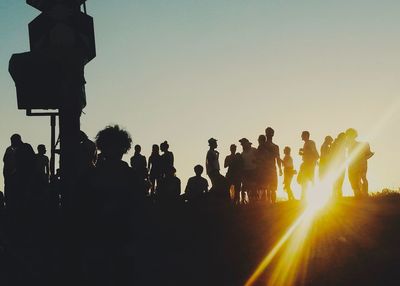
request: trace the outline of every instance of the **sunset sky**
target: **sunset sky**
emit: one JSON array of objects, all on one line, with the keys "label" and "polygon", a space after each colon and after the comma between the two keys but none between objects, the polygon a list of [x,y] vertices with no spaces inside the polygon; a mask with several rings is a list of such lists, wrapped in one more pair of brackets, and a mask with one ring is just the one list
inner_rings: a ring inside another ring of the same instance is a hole
[{"label": "sunset sky", "polygon": [[[204,164],[210,136],[218,139],[221,165],[228,152],[230,143],[238,144],[239,138],[246,137],[257,147],[257,138],[269,125],[275,129],[275,140],[280,147],[291,146],[297,169],[301,161],[297,153],[302,144],[300,136],[302,130],[309,130],[319,149],[326,135],[336,136],[339,132],[351,127],[359,130],[360,140],[367,140],[376,154],[369,162],[370,190],[378,190],[384,187],[400,187],[399,165],[400,119],[400,0],[390,0],[279,1],[265,0],[168,0],[121,0],[117,1],[89,0],[87,4],[88,12],[95,20],[97,57],[86,66],[86,87],[88,104],[82,117],[82,129],[93,139],[98,130],[109,124],[119,124],[130,132],[135,144],[140,144],[146,157],[150,154],[152,144],[168,140],[176,161],[177,175],[185,186],[195,164]],[[4,152],[13,133],[20,133],[24,141],[31,143],[34,148],[40,143],[45,143],[49,151],[50,131],[49,118],[26,117],[24,110],[17,110],[15,85],[7,70],[10,54],[29,51],[28,23],[40,13],[20,0],[0,0],[0,151]],[[0,177],[1,190],[4,183]]]}]

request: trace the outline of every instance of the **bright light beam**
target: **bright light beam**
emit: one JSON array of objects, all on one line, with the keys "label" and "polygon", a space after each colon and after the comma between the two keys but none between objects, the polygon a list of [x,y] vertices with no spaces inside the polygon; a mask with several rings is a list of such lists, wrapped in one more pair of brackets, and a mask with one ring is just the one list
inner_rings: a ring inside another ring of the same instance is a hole
[{"label": "bright light beam", "polygon": [[[312,194],[307,201],[307,207],[297,220],[291,226],[258,266],[257,268],[244,285],[249,286],[253,285],[265,270],[285,244],[288,243],[286,250],[282,255],[282,257],[278,262],[276,269],[272,273],[271,278],[268,285],[291,285],[294,281],[298,264],[297,262],[305,257],[301,257],[301,252],[303,245],[316,214],[319,210],[325,206],[329,199],[330,195],[326,190],[330,190],[333,182],[337,180],[346,169],[349,163],[357,157],[364,147],[360,146],[360,148],[356,148],[348,157],[346,161],[339,166],[335,166],[335,170],[329,170],[328,174],[324,180],[320,182],[310,190]],[[385,125],[397,112],[400,108],[400,99],[391,105],[372,129],[366,138],[368,141],[376,137]],[[292,275],[288,274],[289,270]]]}]

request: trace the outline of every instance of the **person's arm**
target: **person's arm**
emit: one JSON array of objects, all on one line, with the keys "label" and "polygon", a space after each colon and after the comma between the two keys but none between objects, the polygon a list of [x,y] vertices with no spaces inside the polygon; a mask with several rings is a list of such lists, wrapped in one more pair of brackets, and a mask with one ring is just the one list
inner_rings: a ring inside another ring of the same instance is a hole
[{"label": "person's arm", "polygon": [[190,191],[190,184],[191,180],[189,177],[185,190],[185,194],[187,195]]},{"label": "person's arm", "polygon": [[147,166],[148,170],[150,171],[151,164],[152,158],[152,156],[150,156],[148,161]]},{"label": "person's arm", "polygon": [[133,155],[130,159],[130,166],[133,167]]},{"label": "person's arm", "polygon": [[209,191],[209,185],[207,180],[205,178],[205,189],[204,193],[208,193]]},{"label": "person's arm", "polygon": [[50,171],[49,164],[49,160],[46,156],[46,161],[45,170],[47,181],[49,178],[50,173],[49,169]]},{"label": "person's arm", "polygon": [[276,150],[276,162],[278,166],[279,171],[279,175],[282,176],[283,172],[282,171],[282,161],[280,157],[279,145],[278,147],[277,145]]},{"label": "person's arm", "polygon": [[178,181],[178,187],[177,185],[178,197],[181,193],[181,182],[179,178]]},{"label": "person's arm", "polygon": [[225,168],[229,167],[230,163],[229,156],[226,156],[224,162],[224,168]]},{"label": "person's arm", "polygon": [[320,156],[317,150],[315,142],[313,142],[313,147],[315,155],[316,160],[317,160],[321,157]]},{"label": "person's arm", "polygon": [[206,169],[206,173],[209,174],[210,166],[211,154],[208,150],[206,157],[206,161],[205,165]]},{"label": "person's arm", "polygon": [[367,160],[371,158],[375,153],[371,151],[370,146],[371,145],[367,144],[367,153],[366,151],[367,156]]},{"label": "person's arm", "polygon": [[147,164],[147,160],[145,156],[143,156],[143,167],[146,168]]}]

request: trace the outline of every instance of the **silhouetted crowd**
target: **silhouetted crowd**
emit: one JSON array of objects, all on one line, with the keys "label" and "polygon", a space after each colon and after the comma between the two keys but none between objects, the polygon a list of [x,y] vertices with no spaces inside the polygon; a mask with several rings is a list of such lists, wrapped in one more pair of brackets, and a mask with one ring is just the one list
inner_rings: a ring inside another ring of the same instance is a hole
[{"label": "silhouetted crowd", "polygon": [[[243,152],[238,153],[236,144],[230,145],[230,154],[224,159],[224,166],[227,170],[225,177],[221,173],[217,140],[213,138],[208,139],[209,149],[206,155],[205,169],[211,183],[210,188],[207,180],[202,176],[204,168],[200,164],[194,167],[195,176],[190,177],[182,194],[181,181],[176,175],[174,164],[174,155],[169,149],[168,141],[152,145],[152,152],[148,159],[141,153],[141,145],[134,145],[134,154],[130,159],[130,166],[121,159],[131,148],[132,140],[128,132],[116,126],[107,126],[97,134],[95,142],[91,141],[85,133],[81,132],[78,154],[79,162],[77,168],[78,179],[75,190],[79,197],[91,191],[102,197],[102,201],[112,204],[112,197],[118,197],[117,192],[121,190],[121,196],[134,197],[156,203],[171,203],[178,201],[195,204],[208,198],[237,205],[261,201],[275,203],[278,186],[278,175],[283,177],[283,187],[290,201],[295,199],[291,186],[293,178],[297,173],[297,183],[301,185],[301,200],[306,198],[308,189],[314,185],[314,175],[318,166],[319,182],[329,182],[333,197],[341,197],[346,168],[348,168],[348,177],[356,197],[368,195],[367,161],[373,155],[368,144],[356,141],[357,131],[351,128],[341,133],[334,139],[327,135],[319,152],[308,131],[303,131],[301,135],[304,145],[299,151],[302,161],[299,171],[295,170],[290,147],[286,146],[283,151],[285,157],[281,159],[279,146],[273,142],[274,130],[270,127],[266,128],[265,134],[259,135],[256,149],[246,137],[239,140]],[[5,202],[8,209],[17,209],[26,205],[28,201],[41,196],[44,190],[56,190],[53,196],[58,198],[63,195],[57,191],[60,182],[60,172],[51,175],[45,145],[38,145],[36,155],[30,144],[23,142],[20,135],[15,134],[11,136],[11,146],[7,148],[3,159],[4,163],[3,171],[5,186]]]},{"label": "silhouetted crowd", "polygon": [[[257,149],[246,137],[239,140],[243,152],[238,153],[236,144],[230,145],[230,154],[224,159],[225,177],[221,171],[217,140],[213,138],[208,139],[209,149],[205,157],[205,169],[201,164],[194,166],[194,176],[189,179],[183,192],[174,165],[174,154],[170,151],[168,141],[152,146],[152,152],[148,159],[141,153],[141,146],[136,145],[129,164],[121,159],[132,147],[132,140],[128,132],[116,125],[109,126],[98,132],[94,143],[82,131],[77,152],[76,181],[69,185],[65,184],[62,170],[52,174],[44,144],[37,147],[37,152],[17,134],[11,135],[11,144],[4,153],[4,170],[5,196],[0,193],[0,266],[4,263],[5,280],[14,281],[12,285],[25,285],[36,279],[49,285],[78,285],[76,281],[86,281],[81,285],[133,285],[125,281],[138,281],[141,273],[149,273],[152,262],[142,263],[148,257],[169,257],[184,244],[187,249],[198,249],[205,252],[210,251],[216,238],[208,233],[211,229],[223,236],[225,224],[235,224],[232,215],[224,216],[225,211],[233,214],[247,208],[235,207],[263,202],[275,203],[278,186],[278,175],[283,177],[283,187],[288,196],[288,200],[295,200],[291,185],[295,174],[302,189],[301,199],[305,199],[308,191],[314,184],[314,175],[319,165],[319,182],[328,182],[324,186],[331,189],[333,196],[337,198],[342,197],[342,189],[346,168],[355,197],[368,196],[367,161],[373,155],[368,144],[356,141],[357,133],[353,128],[339,134],[335,139],[327,135],[319,153],[308,131],[302,132],[303,147],[299,151],[302,161],[299,171],[295,170],[290,147],[285,147],[281,159],[279,146],[273,143],[274,131],[270,126],[258,138]],[[197,254],[205,260],[196,264],[211,263],[207,259],[208,255]],[[144,277],[140,284],[152,278]],[[204,169],[211,183],[203,175]],[[199,246],[198,241],[209,242]],[[153,281],[159,281],[158,277],[152,277]]]}]

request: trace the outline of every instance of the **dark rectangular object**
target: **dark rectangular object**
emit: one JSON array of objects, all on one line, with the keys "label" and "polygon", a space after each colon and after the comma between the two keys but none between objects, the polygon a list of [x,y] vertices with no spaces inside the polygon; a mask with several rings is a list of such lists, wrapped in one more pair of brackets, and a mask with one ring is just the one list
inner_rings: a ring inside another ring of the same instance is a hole
[{"label": "dark rectangular object", "polygon": [[58,65],[50,60],[50,58],[38,53],[26,52],[28,53],[15,54],[11,57],[9,65],[9,71],[15,83],[17,91],[17,99],[18,109],[58,109],[61,105],[62,92],[60,70]]}]

